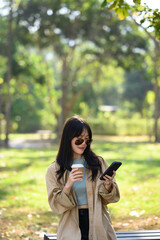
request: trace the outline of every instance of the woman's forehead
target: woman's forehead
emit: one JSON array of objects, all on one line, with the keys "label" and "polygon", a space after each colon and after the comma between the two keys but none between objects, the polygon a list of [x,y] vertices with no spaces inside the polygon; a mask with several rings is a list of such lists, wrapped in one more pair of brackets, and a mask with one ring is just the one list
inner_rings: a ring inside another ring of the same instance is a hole
[{"label": "woman's forehead", "polygon": [[88,129],[83,129],[83,130],[80,136],[85,137],[89,136],[89,134],[87,130]]}]

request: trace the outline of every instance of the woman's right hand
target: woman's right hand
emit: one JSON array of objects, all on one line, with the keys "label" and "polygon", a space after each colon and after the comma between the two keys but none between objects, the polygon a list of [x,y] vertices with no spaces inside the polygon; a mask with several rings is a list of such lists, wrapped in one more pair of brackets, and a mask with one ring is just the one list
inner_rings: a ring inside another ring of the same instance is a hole
[{"label": "woman's right hand", "polygon": [[73,168],[69,175],[68,182],[67,180],[68,185],[72,185],[71,186],[75,183],[73,182],[80,181],[83,179],[83,173],[77,170],[79,169],[77,168],[74,169]]},{"label": "woman's right hand", "polygon": [[71,189],[74,183],[74,182],[79,181],[81,181],[83,178],[83,173],[77,170],[79,169],[77,168],[73,169],[72,170],[70,173],[69,176],[67,183],[66,183],[64,188],[63,190],[68,196],[69,194]]}]

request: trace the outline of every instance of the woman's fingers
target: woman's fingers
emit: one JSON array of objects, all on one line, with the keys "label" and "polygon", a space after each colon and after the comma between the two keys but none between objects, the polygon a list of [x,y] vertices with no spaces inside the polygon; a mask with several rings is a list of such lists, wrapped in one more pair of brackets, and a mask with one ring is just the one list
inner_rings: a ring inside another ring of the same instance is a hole
[{"label": "woman's fingers", "polygon": [[112,176],[106,175],[103,177],[104,179],[113,180],[114,176],[115,178],[116,172],[117,171],[113,171],[113,175]]},{"label": "woman's fingers", "polygon": [[74,169],[73,169],[70,174],[70,176],[72,180],[72,181],[76,182],[74,181],[79,181],[83,179],[83,173],[79,171],[78,170],[77,172],[78,168]]},{"label": "woman's fingers", "polygon": [[105,185],[109,187],[110,186],[111,186],[113,182],[113,178],[115,177],[116,173],[117,172],[113,171],[113,175],[112,176],[106,175],[103,177],[105,179],[103,181]]},{"label": "woman's fingers", "polygon": [[116,176],[116,171],[113,171],[112,179],[113,178]]}]

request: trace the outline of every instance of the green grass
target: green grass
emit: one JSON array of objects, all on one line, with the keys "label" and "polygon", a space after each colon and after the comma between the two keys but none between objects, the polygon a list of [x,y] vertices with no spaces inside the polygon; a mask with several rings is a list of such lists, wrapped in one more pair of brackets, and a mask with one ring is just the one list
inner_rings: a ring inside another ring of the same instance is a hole
[{"label": "green grass", "polygon": [[[45,183],[45,174],[48,167],[55,159],[57,152],[58,145],[53,145],[53,148],[43,149],[1,149],[0,154],[0,180],[1,184],[0,191],[0,239],[29,239],[31,240],[42,239],[43,232],[56,232],[59,216],[52,213],[48,205],[46,188]],[[160,193],[159,189],[160,183],[160,144],[156,144],[144,142],[114,141],[109,141],[104,137],[95,137],[92,148],[96,153],[104,158],[109,164],[113,161],[122,161],[123,164],[117,172],[116,179],[120,189],[121,199],[118,203],[109,205],[109,209],[112,216],[114,226],[116,230],[135,229],[155,229],[160,227],[160,209],[159,205]]]}]

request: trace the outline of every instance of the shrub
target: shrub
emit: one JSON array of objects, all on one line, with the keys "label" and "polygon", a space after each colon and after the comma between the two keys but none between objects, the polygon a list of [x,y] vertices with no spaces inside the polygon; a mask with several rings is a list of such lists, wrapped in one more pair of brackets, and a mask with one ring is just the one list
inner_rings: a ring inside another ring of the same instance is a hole
[{"label": "shrub", "polygon": [[[137,119],[133,118],[135,119],[104,119],[90,119],[89,122],[94,134],[111,135],[117,135],[122,136],[129,135],[127,136],[144,135],[149,135],[149,136],[153,135],[154,123],[154,119],[149,119],[151,120],[145,119]],[[160,119],[159,121],[159,129],[160,127]]]}]

